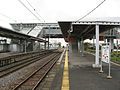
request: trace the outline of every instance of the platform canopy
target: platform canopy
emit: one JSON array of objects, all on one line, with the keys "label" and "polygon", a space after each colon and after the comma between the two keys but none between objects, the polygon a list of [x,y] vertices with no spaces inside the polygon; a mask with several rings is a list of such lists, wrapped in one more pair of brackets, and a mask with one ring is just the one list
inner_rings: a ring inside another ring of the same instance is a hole
[{"label": "platform canopy", "polygon": [[89,39],[93,38],[93,37],[95,34],[95,30],[97,23],[99,26],[99,33],[106,32],[104,31],[110,30],[115,28],[119,28],[120,26],[120,22],[116,21],[118,22],[114,21],[60,21],[58,22],[62,32],[65,39],[65,41],[69,41],[69,37],[81,38],[82,37],[85,39]]},{"label": "platform canopy", "polygon": [[0,36],[3,37],[14,39],[19,39],[26,40],[30,40],[42,42],[47,42],[45,40],[35,37],[21,33],[18,32],[7,28],[1,27],[0,28]]}]

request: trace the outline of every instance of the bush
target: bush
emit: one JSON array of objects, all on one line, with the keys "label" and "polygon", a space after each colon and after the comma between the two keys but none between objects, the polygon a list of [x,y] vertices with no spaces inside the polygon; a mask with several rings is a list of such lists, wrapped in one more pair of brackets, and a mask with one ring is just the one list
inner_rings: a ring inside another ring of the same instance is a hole
[{"label": "bush", "polygon": [[117,61],[120,61],[120,52],[115,51],[111,53],[111,60],[115,61],[113,60]]}]

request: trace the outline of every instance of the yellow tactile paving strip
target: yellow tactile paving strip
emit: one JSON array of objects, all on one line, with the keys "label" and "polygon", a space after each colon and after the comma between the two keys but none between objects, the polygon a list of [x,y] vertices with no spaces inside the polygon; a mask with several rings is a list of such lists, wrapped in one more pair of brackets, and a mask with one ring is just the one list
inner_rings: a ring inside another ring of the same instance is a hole
[{"label": "yellow tactile paving strip", "polygon": [[68,62],[68,51],[66,50],[65,60],[64,69],[62,82],[62,86],[61,90],[69,90],[69,75]]}]

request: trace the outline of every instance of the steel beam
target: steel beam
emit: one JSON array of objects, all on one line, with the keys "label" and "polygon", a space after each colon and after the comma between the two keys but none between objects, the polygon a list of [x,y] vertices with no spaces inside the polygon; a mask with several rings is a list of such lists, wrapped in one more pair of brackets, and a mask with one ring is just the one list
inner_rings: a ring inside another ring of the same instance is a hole
[{"label": "steel beam", "polygon": [[112,25],[119,26],[120,24],[120,22],[116,22],[104,21],[79,21],[75,22],[76,21],[72,22],[72,25],[97,25],[95,24],[104,25]]},{"label": "steel beam", "polygon": [[84,56],[84,40],[82,36],[81,41],[81,55]]},{"label": "steel beam", "polygon": [[27,50],[27,41],[25,39],[25,48],[24,49],[26,54]]},{"label": "steel beam", "polygon": [[93,64],[93,67],[100,67],[99,60],[99,26],[100,25],[96,24],[96,47],[95,60],[95,64]]}]

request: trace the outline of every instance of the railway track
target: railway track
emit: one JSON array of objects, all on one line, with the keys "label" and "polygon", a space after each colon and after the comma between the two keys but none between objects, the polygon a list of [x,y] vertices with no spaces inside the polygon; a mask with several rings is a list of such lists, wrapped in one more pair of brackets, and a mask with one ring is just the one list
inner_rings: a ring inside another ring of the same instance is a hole
[{"label": "railway track", "polygon": [[1,78],[15,71],[28,65],[41,59],[45,57],[50,55],[52,53],[50,52],[49,52],[45,54],[43,53],[42,55],[42,53],[32,57],[26,58],[22,60],[18,61],[14,63],[12,63],[6,66],[2,67],[0,67],[0,78]]},{"label": "railway track", "polygon": [[32,73],[32,74],[27,77],[13,88],[13,90],[36,90],[39,85],[45,77],[47,74],[51,69],[57,61],[60,56],[60,53],[55,53],[50,57],[52,58],[49,57],[45,59],[48,61],[44,61],[44,63],[39,67],[37,67],[39,68]]},{"label": "railway track", "polygon": [[51,50],[40,50],[42,51],[32,52],[21,53],[17,54],[9,55],[6,57],[0,57],[0,68],[5,67],[3,66],[7,66],[13,63],[19,62],[19,61],[27,59],[38,55],[43,54],[50,51]]}]

